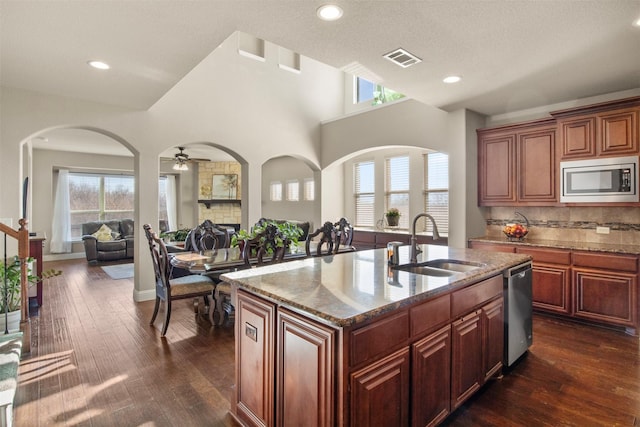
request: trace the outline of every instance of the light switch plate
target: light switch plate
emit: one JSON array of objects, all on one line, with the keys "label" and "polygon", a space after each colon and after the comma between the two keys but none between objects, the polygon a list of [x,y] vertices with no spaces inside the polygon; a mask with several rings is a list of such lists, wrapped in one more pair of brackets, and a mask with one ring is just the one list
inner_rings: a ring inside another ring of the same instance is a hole
[{"label": "light switch plate", "polygon": [[608,234],[610,233],[610,229],[609,227],[605,227],[597,226],[596,229],[596,233],[599,234]]}]

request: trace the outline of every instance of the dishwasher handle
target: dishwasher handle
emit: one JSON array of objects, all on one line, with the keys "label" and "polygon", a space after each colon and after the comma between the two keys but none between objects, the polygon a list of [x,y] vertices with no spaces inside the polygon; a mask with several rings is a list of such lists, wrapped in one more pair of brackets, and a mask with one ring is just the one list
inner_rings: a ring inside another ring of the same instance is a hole
[{"label": "dishwasher handle", "polygon": [[524,277],[526,274],[526,272],[532,268],[532,264],[530,261],[525,263],[512,267],[508,269],[503,272],[503,276],[506,278],[510,278],[516,276],[520,278]]}]

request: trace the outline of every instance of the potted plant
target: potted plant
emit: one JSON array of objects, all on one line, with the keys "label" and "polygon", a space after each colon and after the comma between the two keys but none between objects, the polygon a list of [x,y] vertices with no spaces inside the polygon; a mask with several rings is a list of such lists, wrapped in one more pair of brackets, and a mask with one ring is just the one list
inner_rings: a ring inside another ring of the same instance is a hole
[{"label": "potted plant", "polygon": [[253,239],[258,235],[262,234],[269,225],[274,225],[277,227],[278,231],[276,238],[276,243],[279,247],[283,247],[285,241],[289,241],[289,247],[297,246],[298,240],[303,235],[303,230],[297,225],[287,222],[280,223],[275,221],[263,221],[253,226],[250,232],[242,228],[231,237],[231,247],[239,246],[241,250],[245,240]]},{"label": "potted plant", "polygon": [[[5,329],[5,309],[8,314],[8,331],[18,331],[19,325],[21,318],[21,277],[20,260],[16,255],[12,261],[7,261],[7,264],[0,262],[0,299],[0,332]],[[52,269],[43,272],[41,279],[45,279],[63,274],[61,271]],[[35,285],[40,279],[28,272],[27,279],[29,285]],[[31,263],[34,258],[28,258],[26,262]]]},{"label": "potted plant", "polygon": [[159,236],[167,243],[171,241],[176,242],[184,242],[190,230],[191,229],[177,229],[179,230],[162,232]]},{"label": "potted plant", "polygon": [[385,214],[387,221],[387,222],[389,226],[398,226],[399,219],[400,215],[400,211],[396,208],[390,208]]}]

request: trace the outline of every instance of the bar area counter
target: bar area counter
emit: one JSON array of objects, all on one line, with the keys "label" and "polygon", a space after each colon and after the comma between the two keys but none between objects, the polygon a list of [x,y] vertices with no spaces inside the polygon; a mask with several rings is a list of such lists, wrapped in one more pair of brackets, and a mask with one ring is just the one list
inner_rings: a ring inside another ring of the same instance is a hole
[{"label": "bar area counter", "polygon": [[[386,248],[299,260],[222,275],[232,287],[236,311],[236,385],[230,411],[236,420],[246,426],[295,425],[315,426],[352,425],[425,425],[442,421],[502,368],[504,329],[503,270],[530,260],[528,255],[498,253],[420,244],[418,263],[436,260],[452,260],[474,268],[467,271],[421,274],[389,268]],[[409,264],[409,246],[400,246],[399,264]]]}]

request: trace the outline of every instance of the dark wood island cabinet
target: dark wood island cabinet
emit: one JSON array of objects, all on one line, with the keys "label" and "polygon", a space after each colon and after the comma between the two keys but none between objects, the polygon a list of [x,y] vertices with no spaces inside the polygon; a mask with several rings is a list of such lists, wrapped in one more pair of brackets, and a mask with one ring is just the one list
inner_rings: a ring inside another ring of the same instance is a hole
[{"label": "dark wood island cabinet", "polygon": [[[388,269],[385,250],[358,252],[302,260],[223,276],[236,290],[236,383],[231,412],[236,419],[246,426],[298,425],[315,426],[410,425],[414,426],[437,425],[472,395],[490,378],[501,370],[503,357],[503,269],[531,259],[525,255],[484,253],[423,244],[422,259],[460,259],[482,265],[475,271],[435,277]],[[408,245],[400,248],[401,262],[409,262]]]}]

